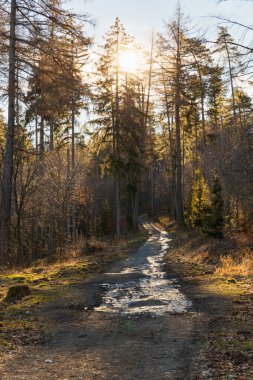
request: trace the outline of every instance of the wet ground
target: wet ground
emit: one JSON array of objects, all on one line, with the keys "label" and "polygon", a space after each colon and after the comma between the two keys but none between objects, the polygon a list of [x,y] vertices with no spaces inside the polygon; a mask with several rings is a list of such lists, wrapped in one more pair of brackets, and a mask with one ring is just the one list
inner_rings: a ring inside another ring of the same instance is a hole
[{"label": "wet ground", "polygon": [[141,316],[145,315],[154,316],[162,316],[168,313],[184,313],[191,309],[191,303],[180,290],[180,286],[175,278],[171,278],[166,272],[164,266],[163,257],[168,249],[171,240],[170,236],[167,232],[161,231],[154,225],[150,223],[143,226],[148,229],[151,236],[144,245],[140,248],[135,256],[120,263],[115,267],[116,273],[112,271],[104,275],[107,281],[100,285],[105,292],[102,303],[96,310],[98,311],[109,312],[127,316]]},{"label": "wet ground", "polygon": [[177,280],[164,271],[163,256],[170,244],[170,235],[156,228],[153,224],[145,224],[151,236],[132,258],[113,265],[105,274],[97,276],[90,281],[78,286],[73,285],[73,290],[65,300],[60,300],[41,309],[39,314],[50,322],[51,338],[45,346],[28,347],[21,351],[12,353],[1,362],[0,378],[7,380],[48,379],[76,379],[89,380],[94,379],[145,380],[157,380],[170,379],[177,380],[197,379],[191,369],[201,347],[205,329],[203,315],[195,311],[191,302],[183,293]]}]

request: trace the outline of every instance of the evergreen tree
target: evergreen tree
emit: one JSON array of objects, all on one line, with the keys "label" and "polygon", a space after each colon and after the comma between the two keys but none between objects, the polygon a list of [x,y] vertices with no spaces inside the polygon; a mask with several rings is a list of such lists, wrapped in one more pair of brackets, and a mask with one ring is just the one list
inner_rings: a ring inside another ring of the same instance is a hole
[{"label": "evergreen tree", "polygon": [[125,77],[125,73],[121,71],[120,62],[120,57],[123,52],[133,46],[133,40],[126,32],[118,17],[115,22],[105,37],[105,43],[102,48],[102,52],[96,65],[97,71],[96,73],[98,78],[96,84],[96,89],[94,90],[93,97],[95,108],[94,110],[97,115],[95,122],[100,126],[100,133],[103,137],[103,141],[110,145],[110,152],[107,158],[110,170],[114,177],[115,183],[115,208],[116,230],[116,237],[119,238],[121,234],[121,186],[122,188],[121,180],[124,174],[124,164],[123,151],[126,143],[125,139],[126,133],[124,129],[129,127],[124,124],[125,108],[125,90],[124,85]]},{"label": "evergreen tree", "polygon": [[128,78],[126,81],[122,107],[122,117],[121,121],[122,129],[122,140],[125,142],[122,145],[123,175],[125,179],[125,189],[128,200],[128,221],[131,228],[136,231],[138,227],[138,210],[140,187],[140,181],[142,157],[142,141],[141,143],[142,131],[141,126],[143,118],[143,114],[138,108],[138,100],[139,96],[138,91],[138,87],[135,79],[129,80]]},{"label": "evergreen tree", "polygon": [[234,126],[234,132],[236,136],[238,132],[238,117],[236,109],[235,88],[235,80],[241,75],[245,68],[245,66],[241,59],[241,56],[238,48],[234,42],[234,40],[226,27],[221,26],[219,29],[219,34],[216,42],[217,44],[217,50],[224,58],[224,62],[227,69],[228,74],[227,74],[230,85],[232,105],[232,122]]},{"label": "evergreen tree", "polygon": [[[2,182],[1,205],[1,258],[3,263],[8,261],[11,256],[11,227],[14,159],[15,138],[18,132],[18,127],[15,120],[18,113],[19,103],[17,96],[18,92],[16,88],[22,72],[23,79],[27,80],[33,64],[31,57],[32,51],[36,51],[37,55],[42,51],[50,49],[50,40],[48,32],[48,26],[57,25],[58,28],[71,36],[75,36],[79,39],[84,39],[83,33],[79,30],[72,27],[69,18],[76,19],[84,19],[84,17],[75,15],[73,12],[69,12],[62,6],[61,1],[55,0],[49,0],[36,2],[29,0],[11,0],[9,1],[2,1],[0,5],[0,12],[9,16],[7,39],[5,34],[4,41],[8,40],[8,45],[6,49],[8,53],[8,87],[7,91],[8,95],[8,114],[6,146],[4,158],[3,178]],[[31,36],[36,36],[35,42],[31,43]],[[53,141],[51,140],[51,146]]]},{"label": "evergreen tree", "polygon": [[209,224],[210,232],[213,236],[220,237],[224,236],[223,235],[224,219],[223,208],[224,204],[223,203],[222,189],[219,177],[215,175],[215,177],[212,184],[211,191],[211,212]]},{"label": "evergreen tree", "polygon": [[[175,18],[172,22],[168,23],[166,27],[166,33],[160,36],[159,45],[161,59],[163,83],[165,83],[166,79],[169,81],[170,93],[173,112],[173,118],[175,130],[174,135],[175,143],[174,147],[175,157],[175,212],[177,223],[181,229],[184,225],[184,212],[183,191],[182,187],[183,179],[183,171],[182,136],[183,132],[182,123],[182,107],[183,101],[184,81],[189,53],[188,44],[186,36],[187,32],[187,22],[183,13],[180,7],[178,7]],[[166,95],[166,105],[168,105],[168,98]],[[165,74],[167,78],[165,79]]]},{"label": "evergreen tree", "polygon": [[211,213],[211,208],[210,191],[205,179],[203,175],[198,168],[195,172],[195,177],[194,182],[192,187],[192,191],[190,203],[189,212],[188,218],[191,226],[194,227],[199,228],[204,231],[206,229]]},{"label": "evergreen tree", "polygon": [[223,124],[223,115],[225,95],[225,85],[223,79],[223,71],[224,71],[222,67],[218,65],[213,65],[209,67],[209,77],[207,91],[208,99],[207,97],[208,103],[208,108],[207,113],[209,117],[209,121],[211,128],[209,132],[209,136],[216,136],[217,138],[218,133],[222,130]]}]

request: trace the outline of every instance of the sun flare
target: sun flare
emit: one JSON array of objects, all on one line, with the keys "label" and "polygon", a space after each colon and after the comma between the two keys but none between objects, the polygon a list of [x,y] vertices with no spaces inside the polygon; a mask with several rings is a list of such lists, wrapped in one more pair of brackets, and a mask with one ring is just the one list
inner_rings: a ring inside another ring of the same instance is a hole
[{"label": "sun flare", "polygon": [[141,61],[139,54],[133,50],[126,50],[119,53],[119,67],[123,72],[130,73],[134,73],[140,70],[142,64]]}]

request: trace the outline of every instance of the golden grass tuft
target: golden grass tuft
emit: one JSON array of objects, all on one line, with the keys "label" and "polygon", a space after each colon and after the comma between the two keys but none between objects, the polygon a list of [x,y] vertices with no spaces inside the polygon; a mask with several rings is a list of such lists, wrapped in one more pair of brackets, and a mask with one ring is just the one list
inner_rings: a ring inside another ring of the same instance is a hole
[{"label": "golden grass tuft", "polygon": [[224,276],[234,276],[238,275],[245,276],[249,276],[253,275],[253,258],[252,254],[246,254],[245,256],[239,259],[234,259],[233,257],[229,256],[222,256],[220,260],[220,264],[216,270],[215,274],[219,275]]}]

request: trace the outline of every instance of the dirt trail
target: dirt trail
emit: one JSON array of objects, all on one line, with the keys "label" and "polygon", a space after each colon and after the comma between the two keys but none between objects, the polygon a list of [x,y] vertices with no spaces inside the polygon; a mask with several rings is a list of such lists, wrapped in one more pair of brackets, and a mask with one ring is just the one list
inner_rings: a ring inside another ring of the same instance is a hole
[{"label": "dirt trail", "polygon": [[28,347],[10,354],[1,363],[0,378],[4,380],[51,379],[105,379],[134,380],[155,379],[159,380],[168,379],[178,380],[197,379],[192,370],[196,358],[205,336],[206,325],[204,316],[196,311],[191,303],[183,293],[176,279],[165,272],[162,261],[163,255],[168,248],[170,239],[168,235],[151,224],[146,225],[150,233],[150,238],[132,258],[113,265],[107,273],[97,276],[88,282],[72,286],[72,290],[66,298],[42,307],[39,311],[42,318],[48,321],[51,332],[51,338],[46,345]]}]

